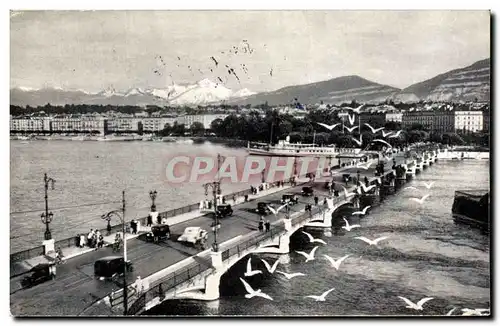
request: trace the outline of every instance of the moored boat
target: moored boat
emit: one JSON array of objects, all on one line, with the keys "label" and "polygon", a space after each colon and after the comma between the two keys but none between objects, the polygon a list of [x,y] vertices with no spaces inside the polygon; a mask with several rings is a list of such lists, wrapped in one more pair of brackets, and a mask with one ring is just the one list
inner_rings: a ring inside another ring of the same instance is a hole
[{"label": "moored boat", "polygon": [[455,190],[455,196],[452,208],[452,214],[455,223],[464,224],[478,228],[487,233],[489,233],[490,219],[490,207],[489,190]]}]

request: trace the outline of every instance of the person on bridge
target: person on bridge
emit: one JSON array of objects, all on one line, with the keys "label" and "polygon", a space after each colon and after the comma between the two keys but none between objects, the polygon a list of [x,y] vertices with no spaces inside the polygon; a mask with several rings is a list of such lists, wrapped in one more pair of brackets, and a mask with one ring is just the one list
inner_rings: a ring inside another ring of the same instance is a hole
[{"label": "person on bridge", "polygon": [[147,219],[147,227],[148,227],[152,226],[153,222],[152,223],[152,218],[151,214],[148,214]]},{"label": "person on bridge", "polygon": [[317,206],[319,201],[319,199],[316,195],[314,198],[315,205]]},{"label": "person on bridge", "polygon": [[266,220],[265,223],[265,230],[266,232],[270,231],[270,224],[269,220]]},{"label": "person on bridge", "polygon": [[369,181],[366,175],[364,178],[365,185],[368,187],[369,185]]},{"label": "person on bridge", "polygon": [[259,221],[259,225],[258,227],[259,231],[261,231],[262,232],[264,228],[264,218],[265,217],[261,216]]}]

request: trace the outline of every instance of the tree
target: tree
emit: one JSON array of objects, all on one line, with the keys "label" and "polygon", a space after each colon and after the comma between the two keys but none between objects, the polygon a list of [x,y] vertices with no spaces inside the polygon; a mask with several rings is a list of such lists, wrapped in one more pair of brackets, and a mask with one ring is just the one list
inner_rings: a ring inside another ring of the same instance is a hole
[{"label": "tree", "polygon": [[190,127],[191,134],[196,136],[201,135],[203,135],[205,130],[204,125],[200,122],[193,122]]}]

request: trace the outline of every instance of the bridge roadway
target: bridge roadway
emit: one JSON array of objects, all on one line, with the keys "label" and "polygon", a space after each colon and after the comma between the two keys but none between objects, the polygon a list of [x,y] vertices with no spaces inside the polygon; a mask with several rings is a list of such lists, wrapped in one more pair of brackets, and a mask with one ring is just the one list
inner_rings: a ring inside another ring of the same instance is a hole
[{"label": "bridge roadway", "polygon": [[[15,291],[10,295],[11,307],[11,313],[15,316],[34,316],[41,315],[68,316],[77,315],[94,302],[106,296],[112,291],[120,289],[122,284],[111,281],[99,281],[93,277],[93,263],[99,258],[115,254],[109,246],[69,260],[64,264],[58,266],[56,279],[43,283],[32,288]],[[134,265],[134,271],[127,274],[127,280],[129,284],[134,282],[137,276],[145,277],[198,253],[203,250],[173,241],[168,240],[160,244],[147,243],[139,237],[127,241],[127,255]],[[232,216],[221,219],[221,227],[218,233],[218,242],[220,243],[257,229],[260,216],[254,211],[259,201],[278,204],[284,192],[300,193],[302,185],[294,188],[285,189],[262,198],[237,205]],[[200,226],[209,232],[208,244],[213,242],[213,233],[210,228],[213,218],[209,214],[188,221],[171,226],[172,239],[176,239],[187,226]],[[299,205],[290,206],[290,214],[300,211],[306,203],[313,203],[313,197],[305,197],[299,196]],[[368,170],[360,169],[362,176],[374,177],[375,163]],[[315,188],[320,194],[320,200],[327,194],[322,183],[316,183]],[[283,211],[276,216],[271,214],[266,217],[269,221],[273,222],[283,217]],[[402,154],[396,154],[397,164],[404,162]],[[359,169],[355,168],[342,173],[355,173]],[[343,190],[338,181],[336,190]],[[390,160],[386,165],[386,170],[390,168],[388,164],[393,165]]]}]

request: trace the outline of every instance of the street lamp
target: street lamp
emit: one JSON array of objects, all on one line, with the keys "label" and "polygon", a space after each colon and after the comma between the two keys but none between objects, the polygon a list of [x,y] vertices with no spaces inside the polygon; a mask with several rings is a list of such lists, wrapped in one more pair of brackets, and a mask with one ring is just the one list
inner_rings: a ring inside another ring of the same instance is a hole
[{"label": "street lamp", "polygon": [[107,221],[110,229],[110,221],[112,216],[117,216],[122,223],[123,243],[123,256],[124,260],[123,269],[124,267],[123,274],[123,295],[124,315],[127,315],[128,311],[128,304],[127,283],[126,279],[127,275],[127,248],[125,219],[125,191],[122,191],[122,210],[114,210],[102,215],[101,218]]},{"label": "street lamp", "polygon": [[48,186],[50,182],[51,184],[52,189],[54,189],[54,185],[56,181],[52,178],[49,178],[45,172],[44,176],[45,202],[45,213],[42,213],[41,216],[42,224],[43,222],[46,226],[46,230],[44,236],[44,240],[48,240],[52,239],[50,230],[49,229],[49,225],[51,222],[53,218],[53,214],[51,211],[49,214],[48,205]]},{"label": "street lamp", "polygon": [[218,252],[217,234],[220,227],[218,220],[217,207],[217,195],[221,193],[220,184],[220,182],[216,181],[213,182],[204,184],[203,186],[205,190],[205,194],[207,197],[209,188],[213,189],[212,190],[214,205],[215,224],[213,225],[212,229],[214,233],[214,237],[213,250],[214,252]]},{"label": "street lamp", "polygon": [[155,200],[157,196],[157,191],[155,190],[149,192],[149,195],[152,201],[151,210],[151,212],[155,212],[156,210]]}]

